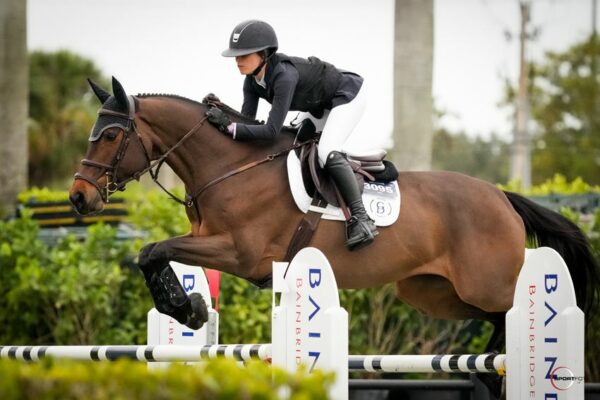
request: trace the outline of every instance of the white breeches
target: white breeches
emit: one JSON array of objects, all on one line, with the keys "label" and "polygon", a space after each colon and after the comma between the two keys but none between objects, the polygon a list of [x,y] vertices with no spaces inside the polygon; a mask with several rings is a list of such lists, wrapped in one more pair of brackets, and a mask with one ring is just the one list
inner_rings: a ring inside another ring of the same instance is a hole
[{"label": "white breeches", "polygon": [[295,120],[296,123],[307,118],[311,119],[315,125],[317,132],[322,131],[318,149],[318,156],[321,166],[324,166],[328,156],[332,151],[342,151],[345,144],[351,137],[364,112],[367,102],[367,91],[364,80],[359,91],[353,100],[348,103],[335,107],[331,110],[326,110],[323,116],[318,119],[308,112],[301,112]]}]

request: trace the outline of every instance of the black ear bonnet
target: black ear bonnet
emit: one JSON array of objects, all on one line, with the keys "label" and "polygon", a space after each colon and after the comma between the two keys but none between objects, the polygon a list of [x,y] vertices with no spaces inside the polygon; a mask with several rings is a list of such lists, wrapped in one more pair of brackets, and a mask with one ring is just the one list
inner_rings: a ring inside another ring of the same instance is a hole
[{"label": "black ear bonnet", "polygon": [[[113,91],[116,95],[111,95],[105,91],[92,81],[88,80],[94,92],[98,98],[103,104],[96,121],[90,132],[89,141],[94,142],[100,139],[103,133],[108,129],[113,127],[117,127],[126,131],[131,129],[133,121],[133,115],[135,112],[135,102],[132,97],[127,95],[119,82],[113,76]],[[122,116],[106,114],[102,114],[102,110],[107,110],[125,114]]]}]

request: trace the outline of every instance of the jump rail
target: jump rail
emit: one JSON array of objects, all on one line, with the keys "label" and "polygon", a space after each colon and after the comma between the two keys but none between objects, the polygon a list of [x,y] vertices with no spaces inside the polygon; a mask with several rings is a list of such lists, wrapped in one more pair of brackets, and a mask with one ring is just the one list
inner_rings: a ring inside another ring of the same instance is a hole
[{"label": "jump rail", "polygon": [[417,373],[437,373],[441,372],[454,373],[469,373],[473,372],[482,373],[493,373],[504,375],[506,371],[506,364],[505,366],[506,355],[502,354],[483,354],[481,355],[378,355],[349,356],[348,368],[351,372],[366,371],[370,372]]},{"label": "jump rail", "polygon": [[191,362],[203,359],[217,358],[222,356],[233,358],[240,361],[247,361],[254,359],[269,360],[271,356],[271,344],[231,344],[229,345],[211,345],[199,346],[177,345],[160,345],[156,346],[146,345],[137,345],[77,346],[8,346],[0,347],[0,358],[8,358],[29,361],[37,361],[44,357],[48,357],[95,361],[113,361],[123,358],[147,362]]},{"label": "jump rail", "polygon": [[[206,345],[200,346],[190,345],[161,345],[153,346],[149,345],[65,346],[0,346],[0,358],[7,358],[28,361],[38,361],[45,357],[61,358],[94,361],[113,361],[123,358],[146,362],[193,362],[203,359],[208,359],[220,357],[228,357],[240,361],[248,361],[252,359],[267,360],[272,360],[272,344],[229,344],[227,345]],[[359,371],[380,372],[413,372],[417,373],[454,372],[505,373],[505,355],[491,355],[394,355],[369,356],[351,355],[348,360],[348,370],[355,372]]]}]

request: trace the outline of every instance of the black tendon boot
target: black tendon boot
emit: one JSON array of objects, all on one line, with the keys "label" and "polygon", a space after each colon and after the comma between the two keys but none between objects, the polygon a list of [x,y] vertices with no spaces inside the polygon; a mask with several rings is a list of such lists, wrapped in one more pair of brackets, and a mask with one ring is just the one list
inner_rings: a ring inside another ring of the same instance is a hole
[{"label": "black tendon boot", "polygon": [[361,194],[356,181],[353,170],[345,157],[339,152],[333,151],[328,156],[325,168],[334,181],[340,192],[342,197],[350,209],[352,216],[346,223],[346,231],[347,236],[346,245],[350,250],[355,250],[363,247],[371,243],[378,232],[373,220],[367,214],[363,204]]},{"label": "black tendon boot", "polygon": [[156,306],[157,310],[172,317],[182,324],[194,330],[200,329],[208,319],[208,309],[201,294],[197,293],[193,293],[188,296],[183,288],[171,266],[167,265],[159,274],[154,273],[147,283]]},{"label": "black tendon boot", "polygon": [[199,293],[193,293],[188,296],[183,288],[171,266],[166,262],[157,262],[151,258],[152,250],[156,244],[152,244],[144,247],[141,252],[139,258],[140,262],[139,266],[154,301],[156,309],[160,312],[170,316],[180,323],[185,325],[194,330],[199,329],[208,319],[208,308],[202,297]]}]

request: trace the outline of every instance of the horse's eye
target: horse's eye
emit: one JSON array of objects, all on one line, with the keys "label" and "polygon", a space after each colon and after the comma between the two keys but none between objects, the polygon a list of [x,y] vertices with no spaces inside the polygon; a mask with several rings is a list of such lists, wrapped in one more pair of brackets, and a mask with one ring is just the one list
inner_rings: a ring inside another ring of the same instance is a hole
[{"label": "horse's eye", "polygon": [[104,134],[105,139],[109,141],[114,141],[116,138],[118,134],[118,131],[112,130],[107,130]]}]

